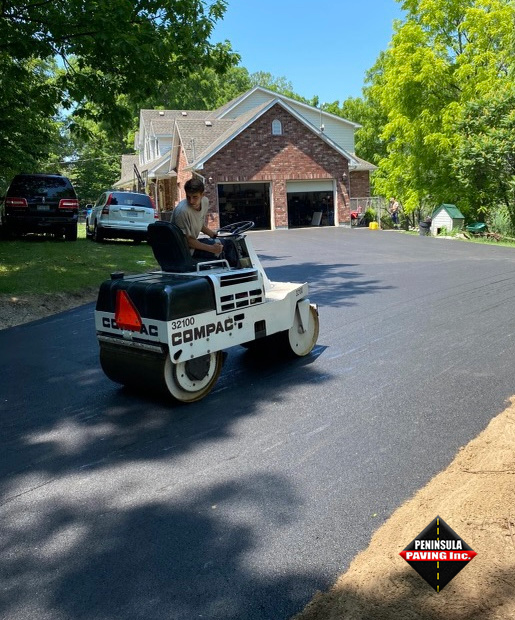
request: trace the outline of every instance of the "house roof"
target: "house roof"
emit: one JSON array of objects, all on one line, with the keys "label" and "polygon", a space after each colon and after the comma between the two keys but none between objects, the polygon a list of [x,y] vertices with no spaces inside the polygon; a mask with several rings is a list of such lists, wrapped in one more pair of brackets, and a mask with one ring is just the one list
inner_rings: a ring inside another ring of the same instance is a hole
[{"label": "house roof", "polygon": [[449,216],[453,219],[465,219],[464,215],[461,212],[456,205],[450,204],[442,204],[433,211],[432,218],[436,218],[434,217],[443,210],[445,210]]},{"label": "house roof", "polygon": [[254,122],[267,111],[275,105],[280,105],[305,126],[333,148],[342,154],[349,162],[353,169],[360,168],[360,162],[367,163],[363,160],[359,160],[343,149],[319,130],[303,117],[286,102],[281,98],[277,97],[259,105],[231,121],[225,121],[228,123],[226,131],[220,134],[217,140],[208,145],[204,151],[194,157],[193,161],[189,160],[189,168],[201,169],[206,161]]},{"label": "house roof", "polygon": [[[222,118],[240,103],[244,101],[255,93],[260,92],[268,96],[273,99],[279,98],[293,106],[298,106],[307,109],[312,109],[315,107],[297,100],[267,89],[260,86],[256,86],[228,102],[216,110],[212,112],[212,115],[217,118]],[[361,128],[362,125],[348,120],[344,118],[325,111],[321,109],[319,111],[322,117],[328,118],[332,118],[345,123],[356,129]]]},{"label": "house roof", "polygon": [[[141,109],[140,114],[140,130],[138,140],[143,140],[145,135],[157,138],[167,137],[172,139],[171,151],[167,155],[168,170],[172,170],[177,164],[178,146],[182,145],[187,161],[187,168],[194,170],[201,170],[206,161],[237,136],[274,105],[279,105],[321,139],[347,159],[351,171],[371,171],[377,169],[374,165],[358,157],[333,140],[327,133],[319,130],[323,123],[318,118],[334,119],[352,129],[357,129],[362,126],[290,98],[258,86],[242,94],[213,111],[199,110],[169,110]],[[148,170],[154,172],[165,163],[162,157],[139,167],[141,171]],[[317,117],[316,127],[308,113],[304,114],[304,109],[312,114],[316,109]],[[255,99],[262,102],[247,109],[250,103],[255,103]]]},{"label": "house roof", "polygon": [[176,123],[177,130],[188,164],[192,166],[201,154],[212,149],[212,145],[216,144],[223,135],[234,126],[234,121],[230,120],[227,121],[214,119],[212,120],[199,119],[195,120],[188,120],[178,119]]}]

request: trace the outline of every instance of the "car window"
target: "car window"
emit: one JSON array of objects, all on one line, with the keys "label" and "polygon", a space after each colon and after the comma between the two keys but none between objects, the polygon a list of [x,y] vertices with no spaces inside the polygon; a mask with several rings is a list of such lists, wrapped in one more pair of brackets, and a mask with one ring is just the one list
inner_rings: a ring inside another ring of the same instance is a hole
[{"label": "car window", "polygon": [[47,177],[25,176],[18,176],[13,179],[9,189],[10,196],[36,197],[57,198],[57,199],[66,198],[76,198],[75,192],[69,180],[64,177]]},{"label": "car window", "polygon": [[112,205],[133,206],[140,206],[144,207],[153,208],[152,204],[149,197],[145,194],[117,193],[113,193],[110,204]]},{"label": "car window", "polygon": [[101,195],[96,202],[94,206],[94,207],[98,207],[103,205],[106,201],[106,194],[101,194]]}]

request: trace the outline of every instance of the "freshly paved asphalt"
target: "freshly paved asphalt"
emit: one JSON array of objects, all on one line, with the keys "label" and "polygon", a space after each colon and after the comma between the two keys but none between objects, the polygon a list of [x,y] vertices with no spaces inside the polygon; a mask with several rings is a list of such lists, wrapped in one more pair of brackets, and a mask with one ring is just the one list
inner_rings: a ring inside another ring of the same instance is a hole
[{"label": "freshly paved asphalt", "polygon": [[479,433],[515,391],[515,250],[387,232],[330,228],[250,234],[272,280],[309,281],[313,300],[320,305],[321,334],[313,355],[292,363],[255,361],[241,348],[230,350],[221,378],[211,395],[200,403],[179,407],[113,385],[99,369],[92,304],[29,324],[0,331],[0,615],[3,620],[98,620],[285,619],[299,611],[316,590],[329,587],[391,513],[451,461],[458,449]]}]

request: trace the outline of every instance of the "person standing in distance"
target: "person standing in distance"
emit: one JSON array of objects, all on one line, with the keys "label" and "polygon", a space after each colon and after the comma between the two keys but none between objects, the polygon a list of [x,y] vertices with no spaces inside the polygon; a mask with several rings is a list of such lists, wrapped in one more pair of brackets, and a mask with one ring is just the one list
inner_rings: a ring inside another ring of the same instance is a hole
[{"label": "person standing in distance", "polygon": [[397,229],[399,226],[399,204],[396,198],[392,197],[390,200],[389,209],[394,228]]}]

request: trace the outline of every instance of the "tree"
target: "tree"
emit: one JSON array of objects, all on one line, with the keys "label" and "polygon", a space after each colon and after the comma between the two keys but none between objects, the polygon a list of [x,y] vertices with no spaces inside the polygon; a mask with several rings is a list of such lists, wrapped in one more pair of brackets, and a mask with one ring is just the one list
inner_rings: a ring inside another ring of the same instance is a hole
[{"label": "tree", "polygon": [[4,148],[0,150],[0,169],[12,171],[20,169],[22,153],[26,155],[24,168],[31,168],[34,163],[48,155],[58,127],[54,121],[62,107],[66,112],[68,121],[78,132],[85,128],[79,121],[86,118],[127,129],[132,123],[131,108],[122,102],[121,95],[137,101],[152,94],[157,79],[163,82],[176,82],[199,70],[208,68],[216,72],[222,72],[237,62],[238,56],[232,53],[228,43],[214,44],[208,42],[215,22],[223,16],[226,6],[225,0],[180,0],[137,0],[133,2],[121,0],[25,0],[21,3],[6,0],[0,4],[0,68],[2,139]]},{"label": "tree", "polygon": [[463,189],[453,164],[456,150],[460,143],[459,124],[467,104],[494,90],[509,79],[512,50],[512,25],[514,21],[514,6],[512,0],[404,0],[402,5],[406,13],[406,21],[397,23],[390,47],[380,58],[370,84],[369,95],[387,120],[380,136],[386,146],[386,154],[379,162],[379,171],[375,178],[376,189],[386,195],[400,196],[407,211],[425,207],[429,210],[441,202],[457,202],[465,212],[474,208],[471,203],[463,200]]},{"label": "tree", "polygon": [[100,114],[113,112],[118,94],[138,95],[151,93],[153,88],[152,74],[156,72],[161,80],[166,81],[183,77],[201,67],[209,66],[222,71],[235,61],[228,44],[213,44],[208,41],[215,22],[223,16],[226,6],[225,0],[215,0],[210,3],[200,0],[160,0],[139,0],[133,3],[119,0],[44,0],[38,2],[27,1],[23,4],[6,1],[1,3],[0,22],[0,52],[18,60],[59,58],[63,67],[57,83],[60,102],[70,109],[87,101],[97,104]]},{"label": "tree", "polygon": [[60,141],[59,124],[53,117],[55,110],[55,87],[53,80],[55,66],[51,61],[33,60],[15,61],[0,53],[0,91],[2,95],[0,102],[0,125],[2,129],[0,133],[0,195],[4,192],[12,176],[18,172],[37,172],[40,160],[47,160],[53,149]]},{"label": "tree", "polygon": [[469,195],[469,202],[474,208],[474,215],[481,217],[492,207],[502,204],[509,216],[512,230],[515,229],[515,85],[510,85],[483,99],[472,102],[466,108],[463,120],[460,125],[461,139],[454,165],[457,177]]},{"label": "tree", "polygon": [[228,67],[223,73],[218,73],[212,68],[202,68],[181,79],[167,82],[162,80],[156,81],[152,94],[144,99],[132,97],[131,102],[132,117],[138,118],[140,108],[147,109],[159,108],[168,109],[210,110],[217,108],[251,88],[249,73],[244,67]]}]

